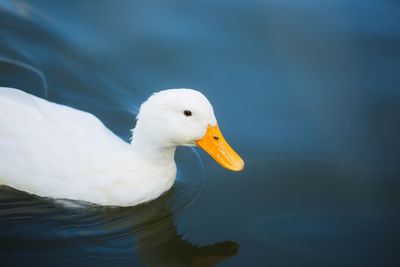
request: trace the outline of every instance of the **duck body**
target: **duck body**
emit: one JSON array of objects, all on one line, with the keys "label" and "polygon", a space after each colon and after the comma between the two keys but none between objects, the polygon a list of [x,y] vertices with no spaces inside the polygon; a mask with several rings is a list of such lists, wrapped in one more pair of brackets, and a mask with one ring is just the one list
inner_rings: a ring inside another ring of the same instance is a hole
[{"label": "duck body", "polygon": [[175,179],[176,171],[174,159],[174,148],[158,151],[158,156],[147,158],[140,150],[125,142],[105,127],[101,121],[89,113],[51,102],[45,100],[16,89],[0,87],[0,184],[6,185],[41,196],[79,200],[105,205],[130,206],[153,199],[157,197],[172,186]]}]

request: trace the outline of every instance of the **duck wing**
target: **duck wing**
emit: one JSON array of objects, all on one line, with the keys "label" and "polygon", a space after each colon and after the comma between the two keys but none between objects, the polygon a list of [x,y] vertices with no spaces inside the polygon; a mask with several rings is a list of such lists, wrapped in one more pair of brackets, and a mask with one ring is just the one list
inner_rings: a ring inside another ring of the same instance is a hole
[{"label": "duck wing", "polygon": [[51,192],[55,192],[66,186],[80,189],[91,172],[101,173],[101,168],[105,168],[105,164],[109,159],[111,153],[126,148],[126,143],[119,138],[106,128],[102,122],[89,113],[51,102],[26,93],[17,89],[0,87],[0,184],[6,184],[18,189],[38,194],[51,196]]}]

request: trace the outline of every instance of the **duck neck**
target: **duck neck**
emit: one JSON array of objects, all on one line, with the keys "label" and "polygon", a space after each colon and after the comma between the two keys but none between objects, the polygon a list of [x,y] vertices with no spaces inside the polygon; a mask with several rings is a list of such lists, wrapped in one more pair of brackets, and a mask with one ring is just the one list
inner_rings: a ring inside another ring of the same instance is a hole
[{"label": "duck neck", "polygon": [[145,132],[138,130],[140,129],[135,129],[132,134],[131,143],[131,149],[138,155],[148,161],[153,162],[160,162],[170,164],[174,163],[174,156],[176,149],[176,145],[166,145],[154,135],[150,135]]}]

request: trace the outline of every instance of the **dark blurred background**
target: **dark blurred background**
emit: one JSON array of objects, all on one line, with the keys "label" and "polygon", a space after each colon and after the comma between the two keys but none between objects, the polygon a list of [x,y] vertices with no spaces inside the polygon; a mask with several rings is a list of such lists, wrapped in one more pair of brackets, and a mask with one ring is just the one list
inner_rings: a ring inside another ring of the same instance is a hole
[{"label": "dark blurred background", "polygon": [[162,89],[186,87],[200,90],[211,100],[224,135],[247,163],[243,173],[232,173],[222,169],[202,152],[207,176],[204,191],[191,207],[176,215],[177,230],[196,245],[232,239],[240,246],[237,255],[223,262],[220,266],[400,266],[399,243],[400,161],[400,2],[385,0],[338,0],[316,1],[303,0],[201,1],[42,1],[0,1],[0,85],[18,87],[56,102],[92,112],[117,134],[127,140],[139,106],[151,93]]}]

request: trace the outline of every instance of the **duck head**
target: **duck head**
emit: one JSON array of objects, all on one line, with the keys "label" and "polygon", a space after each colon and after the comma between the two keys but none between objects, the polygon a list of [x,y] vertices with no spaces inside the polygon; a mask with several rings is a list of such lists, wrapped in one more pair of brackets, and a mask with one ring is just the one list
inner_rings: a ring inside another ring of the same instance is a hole
[{"label": "duck head", "polygon": [[133,136],[140,135],[139,141],[145,140],[154,146],[168,148],[166,147],[187,146],[198,146],[203,149],[221,165],[226,168],[235,171],[241,171],[244,167],[244,162],[240,157],[230,146],[224,138],[218,126],[216,118],[212,106],[206,97],[201,93],[195,90],[189,89],[171,89],[161,91],[152,95],[148,100],[141,105],[139,113],[137,117],[137,124],[133,132]]}]

